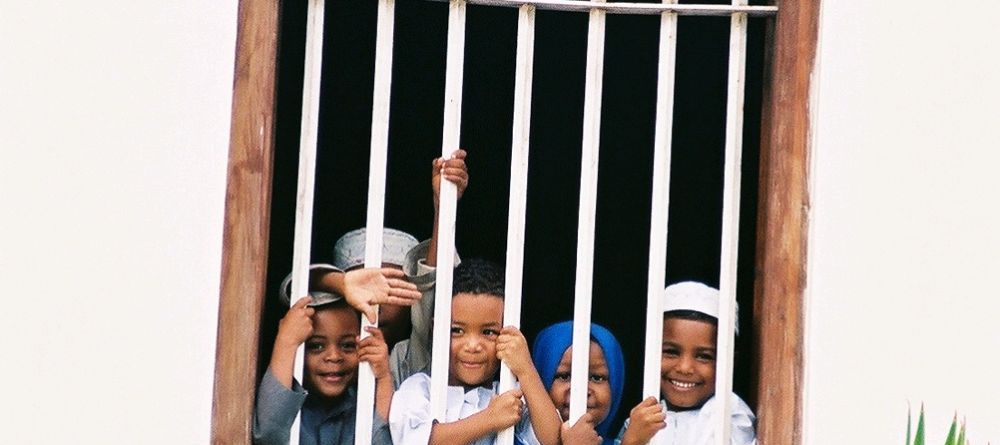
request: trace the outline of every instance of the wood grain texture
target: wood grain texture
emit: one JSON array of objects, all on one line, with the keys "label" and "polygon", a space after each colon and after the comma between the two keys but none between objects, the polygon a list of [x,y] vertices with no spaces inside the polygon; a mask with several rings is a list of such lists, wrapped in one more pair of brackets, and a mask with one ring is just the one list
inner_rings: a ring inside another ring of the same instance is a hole
[{"label": "wood grain texture", "polygon": [[212,444],[249,444],[257,369],[259,325],[266,280],[274,139],[276,72],[279,2],[268,0],[241,0],[239,4],[230,147],[224,225],[222,270],[212,414]]},{"label": "wood grain texture", "polygon": [[808,176],[810,120],[809,110],[811,81],[816,53],[819,0],[779,1],[780,9],[774,22],[769,25],[767,57],[764,92],[764,109],[762,115],[762,129],[756,269],[754,320],[755,335],[758,340],[756,353],[758,436],[761,445],[798,445],[802,443],[804,319],[803,297],[806,280],[807,230],[809,205]]}]

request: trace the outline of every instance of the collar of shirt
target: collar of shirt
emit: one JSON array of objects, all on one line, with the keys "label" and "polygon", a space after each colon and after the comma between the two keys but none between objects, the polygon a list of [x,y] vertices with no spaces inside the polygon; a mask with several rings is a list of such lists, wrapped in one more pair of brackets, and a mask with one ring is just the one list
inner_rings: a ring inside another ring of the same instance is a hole
[{"label": "collar of shirt", "polygon": [[345,415],[353,411],[356,406],[356,389],[350,386],[342,397],[338,398],[334,403],[328,405],[320,400],[316,397],[308,396],[304,404],[309,410],[318,413],[317,417],[320,422],[325,422],[329,419]]}]

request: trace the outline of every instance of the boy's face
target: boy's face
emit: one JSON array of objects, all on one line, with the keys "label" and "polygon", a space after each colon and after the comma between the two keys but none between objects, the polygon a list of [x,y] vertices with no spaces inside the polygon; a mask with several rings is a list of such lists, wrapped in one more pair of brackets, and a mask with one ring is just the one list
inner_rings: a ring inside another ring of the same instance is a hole
[{"label": "boy's face", "polygon": [[360,320],[356,312],[348,307],[318,309],[313,316],[313,334],[305,341],[305,385],[308,390],[327,398],[335,398],[341,396],[354,380],[358,369],[357,338],[360,331]]},{"label": "boy's face", "polygon": [[502,327],[503,299],[493,295],[458,293],[452,298],[452,314],[449,375],[449,386],[479,386],[491,382],[499,366],[499,360],[496,353],[496,340]]},{"label": "boy's face", "polygon": [[692,408],[702,403],[713,395],[715,390],[716,336],[716,327],[709,322],[670,318],[666,318],[663,323],[661,367],[661,394],[671,406],[682,408]]},{"label": "boy's face", "polygon": [[[589,370],[587,398],[587,412],[590,413],[595,423],[599,423],[607,417],[610,409],[612,392],[609,381],[609,370],[602,348],[593,340],[590,344],[589,361]],[[569,418],[571,371],[572,365],[572,347],[566,349],[556,370],[549,395],[564,421]]]}]

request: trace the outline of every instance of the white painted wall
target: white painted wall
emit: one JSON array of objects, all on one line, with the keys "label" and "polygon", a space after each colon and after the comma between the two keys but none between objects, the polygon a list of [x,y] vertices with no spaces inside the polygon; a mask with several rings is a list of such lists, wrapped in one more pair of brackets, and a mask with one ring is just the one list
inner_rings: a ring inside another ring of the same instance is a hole
[{"label": "white painted wall", "polygon": [[208,443],[217,315],[223,210],[236,28],[236,1],[1,1],[0,6],[0,319],[0,374],[4,381],[0,402],[0,442],[12,444],[193,444]]},{"label": "white painted wall", "polygon": [[972,443],[1000,442],[1000,297],[995,278],[1000,268],[1000,144],[996,133],[1000,95],[1000,65],[996,57],[995,17],[1000,16],[1000,3],[990,0],[966,0],[954,4],[922,0],[823,1],[819,71],[813,157],[812,221],[809,252],[806,407],[807,445],[903,443],[907,403],[928,405],[928,444],[942,444],[954,410],[967,417]]}]

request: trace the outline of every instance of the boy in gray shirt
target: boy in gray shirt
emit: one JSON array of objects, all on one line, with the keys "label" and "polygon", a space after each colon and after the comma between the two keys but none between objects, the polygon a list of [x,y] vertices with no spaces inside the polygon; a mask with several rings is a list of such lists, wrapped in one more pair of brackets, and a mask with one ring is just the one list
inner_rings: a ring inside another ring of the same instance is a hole
[{"label": "boy in gray shirt", "polygon": [[[297,413],[301,410],[300,445],[347,444],[354,442],[357,394],[355,387],[359,361],[371,363],[376,383],[372,444],[391,445],[391,439],[386,421],[394,388],[388,364],[388,349],[381,332],[377,328],[368,327],[369,336],[361,340],[359,313],[337,294],[315,299],[309,296],[298,300],[281,320],[270,363],[258,389],[253,428],[254,443],[258,445],[285,445],[289,443],[290,430]],[[304,342],[305,346],[303,381],[301,385],[292,378],[296,349]]]}]

